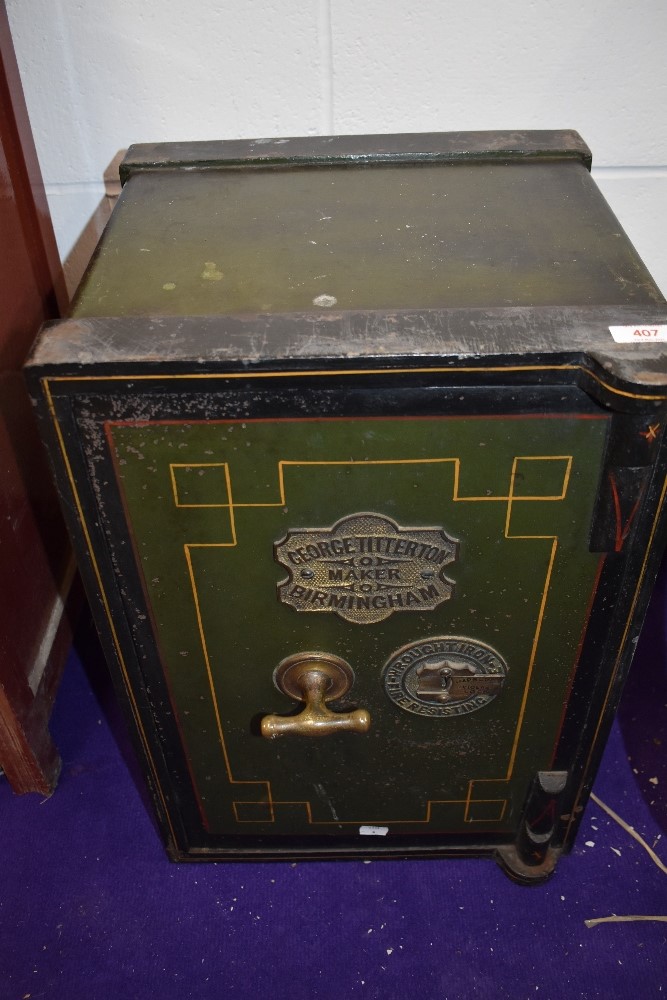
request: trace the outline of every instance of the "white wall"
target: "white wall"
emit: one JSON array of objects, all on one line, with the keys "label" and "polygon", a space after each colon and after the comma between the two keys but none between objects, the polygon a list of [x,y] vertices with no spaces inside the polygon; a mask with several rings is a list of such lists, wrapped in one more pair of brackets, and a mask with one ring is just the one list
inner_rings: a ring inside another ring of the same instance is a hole
[{"label": "white wall", "polygon": [[102,175],[117,151],[133,142],[327,133],[483,129],[576,128],[593,149],[595,177],[665,294],[667,290],[667,58],[667,0],[261,0],[7,0],[7,7],[60,249],[66,257],[103,195]]}]

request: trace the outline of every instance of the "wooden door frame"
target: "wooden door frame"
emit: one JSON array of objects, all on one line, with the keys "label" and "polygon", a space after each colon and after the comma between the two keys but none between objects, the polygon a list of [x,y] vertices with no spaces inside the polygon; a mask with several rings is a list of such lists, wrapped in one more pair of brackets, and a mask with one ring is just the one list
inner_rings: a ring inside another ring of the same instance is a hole
[{"label": "wooden door frame", "polygon": [[4,0],[0,0],[0,229],[5,241],[0,269],[0,373],[0,592],[0,765],[15,792],[51,793],[60,772],[60,758],[48,732],[48,720],[71,640],[71,617],[67,609],[74,576],[73,564],[41,444],[38,437],[21,370],[41,323],[63,313],[67,307],[67,294],[16,59]]}]

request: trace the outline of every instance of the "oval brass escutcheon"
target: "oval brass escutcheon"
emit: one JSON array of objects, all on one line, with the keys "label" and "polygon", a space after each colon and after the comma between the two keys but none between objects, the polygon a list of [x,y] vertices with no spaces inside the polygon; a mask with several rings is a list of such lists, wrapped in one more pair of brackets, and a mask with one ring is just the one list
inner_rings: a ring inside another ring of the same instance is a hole
[{"label": "oval brass escutcheon", "polygon": [[508,673],[507,664],[499,652],[484,642],[463,636],[437,636],[413,642],[396,651],[385,665],[383,673],[384,688],[389,698],[402,710],[425,717],[442,718],[467,715],[488,705],[500,694]]},{"label": "oval brass escutcheon", "polygon": [[285,735],[296,735],[314,737],[326,736],[338,732],[366,733],[370,726],[370,714],[361,708],[348,713],[331,712],[326,703],[343,696],[351,687],[354,681],[354,673],[347,662],[332,654],[317,652],[303,652],[292,655],[281,662],[274,671],[274,682],[279,691],[297,700],[306,702],[303,709],[297,716],[266,715],[261,721],[261,733],[264,738],[271,739]]}]

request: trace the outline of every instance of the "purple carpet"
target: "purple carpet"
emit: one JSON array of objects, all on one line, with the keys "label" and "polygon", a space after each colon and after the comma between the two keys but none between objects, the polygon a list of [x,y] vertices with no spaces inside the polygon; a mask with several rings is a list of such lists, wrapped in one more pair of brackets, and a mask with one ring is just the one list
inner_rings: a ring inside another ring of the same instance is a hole
[{"label": "purple carpet", "polygon": [[[0,880],[0,1000],[216,1000],[252,997],[341,1000],[346,997],[457,1000],[461,998],[667,1000],[667,922],[649,921],[586,925],[585,921],[612,915],[667,916],[667,878],[635,840],[591,801],[576,848],[545,886],[518,888],[489,860],[174,865],[167,860],[155,829],[99,653],[83,627],[81,640],[69,660],[51,727],[64,761],[60,785],[50,800],[13,796],[5,780],[0,780],[0,826],[3,855]],[[667,628],[667,581],[663,573],[594,791],[628,823],[667,861]]]}]

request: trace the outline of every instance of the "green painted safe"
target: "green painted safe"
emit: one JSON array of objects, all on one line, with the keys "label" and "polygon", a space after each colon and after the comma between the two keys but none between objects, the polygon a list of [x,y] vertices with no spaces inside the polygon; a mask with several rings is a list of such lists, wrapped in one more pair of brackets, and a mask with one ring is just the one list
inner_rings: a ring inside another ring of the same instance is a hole
[{"label": "green painted safe", "polygon": [[136,739],[170,855],[176,859],[491,855],[521,882],[544,879],[573,840],[632,655],[665,538],[667,359],[667,305],[590,177],[590,152],[575,132],[527,132],[288,139],[133,146],[122,166],[123,191],[69,317],[44,329],[28,370],[93,612]]}]

